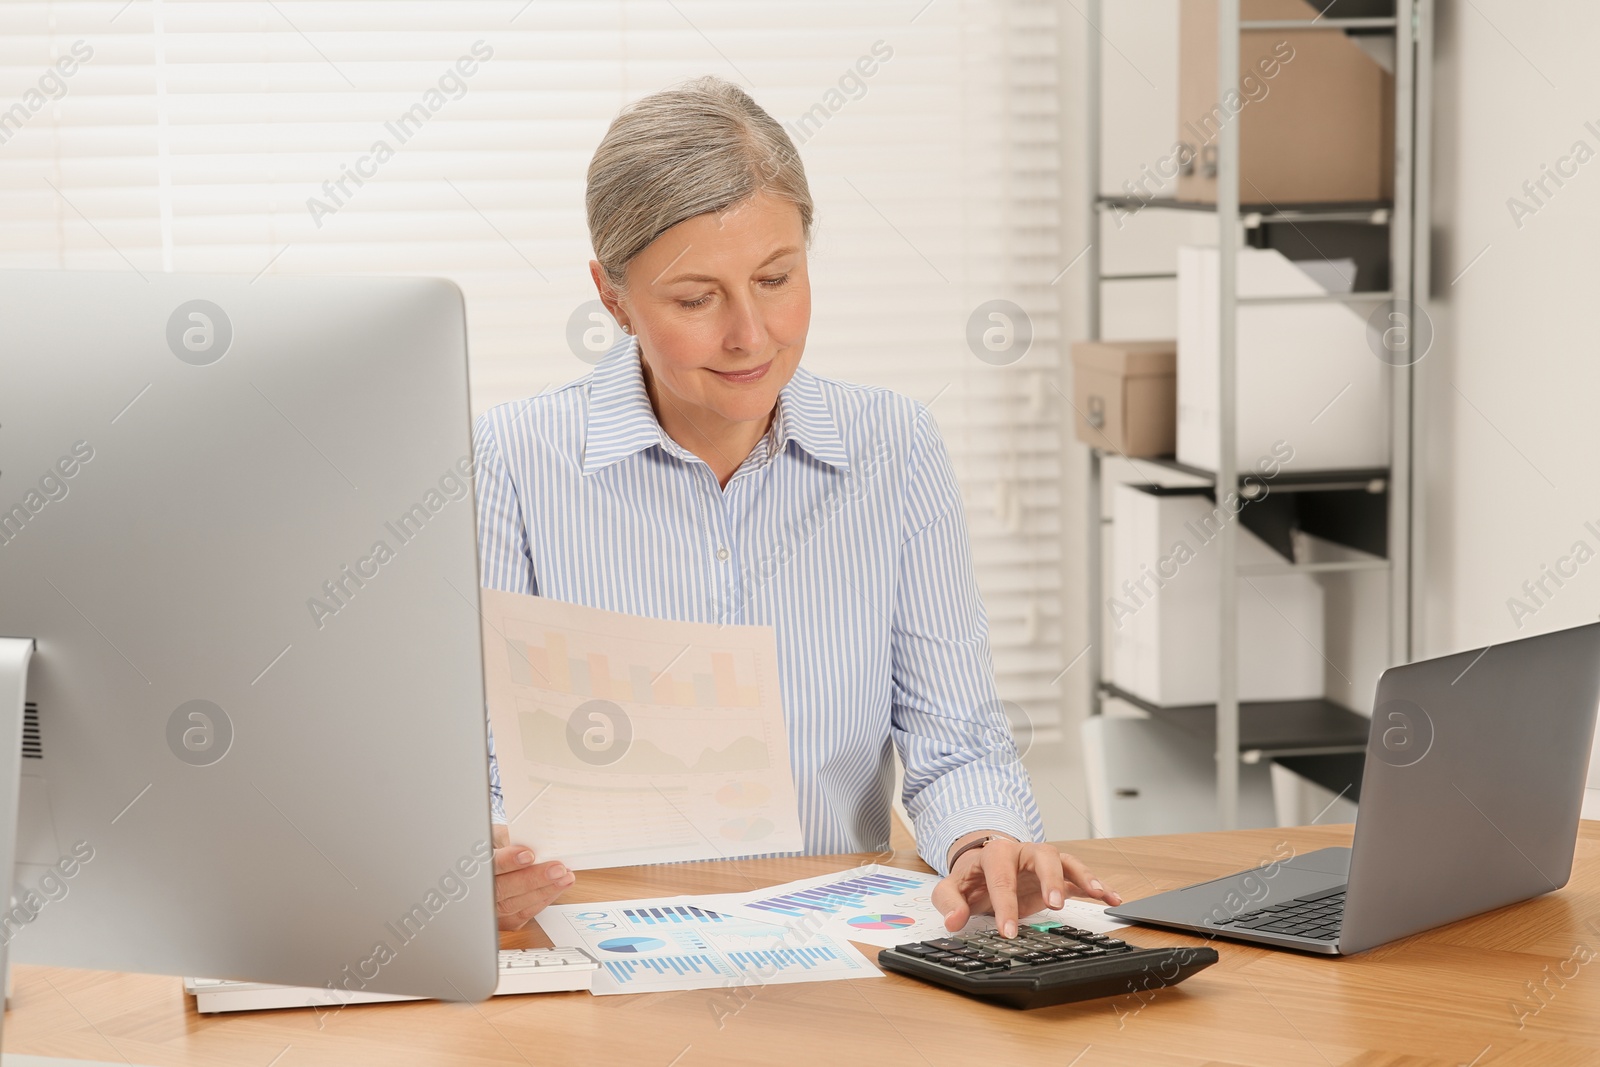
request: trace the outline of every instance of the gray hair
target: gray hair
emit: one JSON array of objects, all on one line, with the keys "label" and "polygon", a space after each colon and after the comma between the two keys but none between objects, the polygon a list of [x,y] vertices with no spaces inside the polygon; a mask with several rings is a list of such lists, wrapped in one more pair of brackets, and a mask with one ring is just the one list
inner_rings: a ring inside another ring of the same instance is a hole
[{"label": "gray hair", "polygon": [[808,243],[812,231],[813,205],[802,162],[788,133],[739,86],[709,75],[641,99],[620,111],[596,150],[588,169],[586,203],[588,223],[595,255],[612,287],[623,291],[627,264],[666,230],[687,219],[710,212],[720,212],[764,191],[796,204]]}]

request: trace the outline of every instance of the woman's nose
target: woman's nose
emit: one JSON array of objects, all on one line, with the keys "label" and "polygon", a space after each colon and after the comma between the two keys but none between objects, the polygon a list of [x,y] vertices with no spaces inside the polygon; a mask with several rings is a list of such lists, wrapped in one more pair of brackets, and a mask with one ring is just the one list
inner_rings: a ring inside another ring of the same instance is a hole
[{"label": "woman's nose", "polygon": [[728,301],[729,314],[724,341],[725,348],[751,352],[759,352],[766,347],[767,331],[758,309],[752,300],[747,297]]}]

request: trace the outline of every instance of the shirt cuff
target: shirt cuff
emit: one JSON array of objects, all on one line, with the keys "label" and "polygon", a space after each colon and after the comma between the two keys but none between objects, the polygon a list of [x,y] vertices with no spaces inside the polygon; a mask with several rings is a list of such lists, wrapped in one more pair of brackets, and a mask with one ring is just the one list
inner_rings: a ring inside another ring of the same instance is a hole
[{"label": "shirt cuff", "polygon": [[1025,843],[1037,840],[1023,817],[1011,809],[1000,807],[975,807],[966,809],[936,821],[923,821],[919,823],[917,835],[921,857],[942,876],[948,875],[947,857],[954,842],[964,836],[981,830],[1007,834]]}]

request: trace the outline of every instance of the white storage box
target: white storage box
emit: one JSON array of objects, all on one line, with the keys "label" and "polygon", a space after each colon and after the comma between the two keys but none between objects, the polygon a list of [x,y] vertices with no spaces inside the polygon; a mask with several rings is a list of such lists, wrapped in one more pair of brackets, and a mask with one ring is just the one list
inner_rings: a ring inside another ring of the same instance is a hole
[{"label": "white storage box", "polygon": [[[1097,715],[1085,719],[1082,729],[1086,784],[1093,834],[1101,838],[1220,830],[1215,789],[1216,763],[1212,756],[1214,745],[1158,720]],[[1279,826],[1270,761],[1240,765],[1238,828]]]},{"label": "white storage box", "polygon": [[[1236,352],[1237,382],[1236,462],[1241,470],[1253,468],[1282,441],[1293,449],[1293,459],[1284,466],[1291,472],[1348,468],[1388,467],[1388,367],[1368,345],[1366,319],[1373,304],[1338,304],[1240,305],[1237,314]],[[1178,406],[1177,459],[1183,463],[1214,472],[1219,464],[1219,254],[1215,248],[1182,245],[1178,250]],[[1240,248],[1237,256],[1239,296],[1303,295],[1330,291],[1276,250]]]},{"label": "white storage box", "polygon": [[[1215,703],[1218,683],[1219,551],[1216,541],[1223,521],[1241,522],[1199,491],[1121,484],[1115,488],[1111,581],[1105,627],[1112,648],[1112,678],[1119,687],[1159,706]],[[1324,696],[1324,615],[1323,588],[1311,574],[1285,574],[1238,579],[1239,699],[1255,701],[1306,699]],[[1280,556],[1240,524],[1236,551],[1240,565],[1282,561]]]}]

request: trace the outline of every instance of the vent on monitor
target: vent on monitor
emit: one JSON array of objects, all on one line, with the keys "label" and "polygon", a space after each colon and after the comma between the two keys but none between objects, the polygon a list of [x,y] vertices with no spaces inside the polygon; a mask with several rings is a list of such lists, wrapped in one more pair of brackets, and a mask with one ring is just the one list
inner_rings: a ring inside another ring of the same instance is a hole
[{"label": "vent on monitor", "polygon": [[38,707],[36,703],[28,702],[25,706],[25,714],[23,728],[22,756],[25,758],[42,759],[42,741],[40,729]]}]

